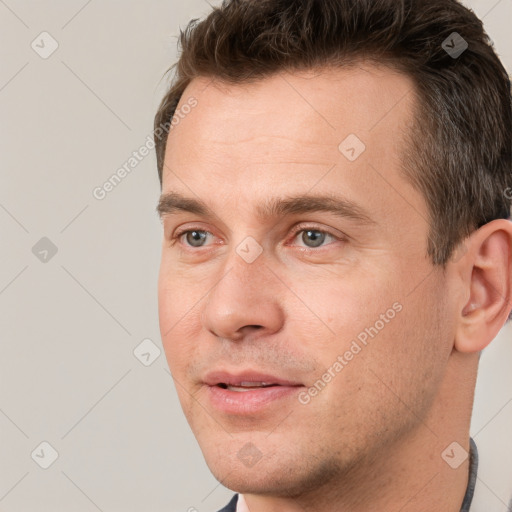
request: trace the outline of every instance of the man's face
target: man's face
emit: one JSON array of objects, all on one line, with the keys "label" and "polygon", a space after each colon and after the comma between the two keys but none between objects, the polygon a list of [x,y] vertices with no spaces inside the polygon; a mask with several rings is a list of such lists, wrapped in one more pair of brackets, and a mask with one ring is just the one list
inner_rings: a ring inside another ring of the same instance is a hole
[{"label": "man's face", "polygon": [[[419,428],[437,395],[452,347],[454,327],[449,285],[442,272],[432,266],[427,254],[429,213],[422,195],[407,183],[400,171],[404,135],[412,126],[413,87],[412,80],[387,68],[364,65],[352,68],[296,74],[283,73],[248,85],[219,85],[207,78],[195,79],[185,91],[177,111],[193,96],[198,104],[169,132],[163,177],[163,194],[175,193],[205,203],[211,214],[174,209],[163,215],[164,235],[159,283],[159,316],[163,345],[183,409],[212,473],[228,487],[239,492],[298,494],[333,479],[392,450],[393,443]],[[321,209],[330,205],[325,199],[307,208],[307,200],[273,212],[268,205],[304,196],[329,196],[338,202],[339,212]],[[281,384],[246,390],[248,384]],[[178,230],[190,232],[172,240]]]}]

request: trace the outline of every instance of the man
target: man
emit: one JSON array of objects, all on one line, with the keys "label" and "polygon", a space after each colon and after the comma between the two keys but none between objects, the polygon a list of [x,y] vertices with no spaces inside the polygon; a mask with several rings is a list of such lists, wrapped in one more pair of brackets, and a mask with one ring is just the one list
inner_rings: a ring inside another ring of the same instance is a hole
[{"label": "man", "polygon": [[423,512],[488,511],[477,491],[478,452],[469,429],[480,352],[495,338],[512,310],[511,135],[510,81],[475,15],[454,0],[227,0],[202,22],[192,21],[181,36],[182,51],[174,80],[155,117],[155,139],[162,194],[158,207],[164,230],[159,285],[159,312],[162,341],[183,409],[214,477],[237,493],[224,511]]}]

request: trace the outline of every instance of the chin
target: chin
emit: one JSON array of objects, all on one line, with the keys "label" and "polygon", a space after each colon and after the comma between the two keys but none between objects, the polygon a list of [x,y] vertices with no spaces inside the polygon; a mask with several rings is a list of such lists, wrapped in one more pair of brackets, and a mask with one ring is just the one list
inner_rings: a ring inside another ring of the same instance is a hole
[{"label": "chin", "polygon": [[237,493],[274,494],[285,483],[283,477],[290,478],[289,462],[283,459],[282,454],[273,453],[274,456],[270,455],[268,450],[265,450],[266,454],[258,450],[252,442],[243,442],[241,448],[239,440],[233,440],[228,443],[211,444],[203,452],[207,464],[214,477],[224,486]]},{"label": "chin", "polygon": [[[328,480],[328,475],[333,476],[333,465],[324,462],[321,467],[315,467],[311,460],[308,465],[308,457],[304,454],[267,450],[266,455],[262,454],[260,459],[252,465],[252,461],[242,461],[243,453],[238,450],[223,454],[212,451],[204,453],[206,462],[213,476],[224,486],[237,493],[288,498],[301,495],[305,492],[316,489]],[[233,441],[230,446],[237,446],[237,442]]]},{"label": "chin", "polygon": [[[235,492],[243,494],[250,494],[280,496],[289,496],[289,493],[285,491],[296,486],[290,480],[289,470],[282,468],[271,470],[261,467],[246,468],[239,466],[235,467],[227,465],[228,467],[221,468],[217,466],[210,468],[214,476],[222,485]],[[286,479],[283,477],[286,473]]]}]

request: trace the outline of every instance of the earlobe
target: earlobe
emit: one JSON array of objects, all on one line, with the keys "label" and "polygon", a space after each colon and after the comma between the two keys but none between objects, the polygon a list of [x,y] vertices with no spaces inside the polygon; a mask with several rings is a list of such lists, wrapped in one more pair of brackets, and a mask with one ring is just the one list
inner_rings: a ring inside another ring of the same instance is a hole
[{"label": "earlobe", "polygon": [[463,259],[456,264],[462,266],[461,275],[465,276],[463,285],[466,290],[465,297],[469,297],[461,305],[455,339],[455,349],[461,352],[471,353],[483,350],[496,336],[505,323],[512,309],[512,225],[510,221],[500,219],[488,223],[472,234],[467,241],[468,249],[467,253]]}]

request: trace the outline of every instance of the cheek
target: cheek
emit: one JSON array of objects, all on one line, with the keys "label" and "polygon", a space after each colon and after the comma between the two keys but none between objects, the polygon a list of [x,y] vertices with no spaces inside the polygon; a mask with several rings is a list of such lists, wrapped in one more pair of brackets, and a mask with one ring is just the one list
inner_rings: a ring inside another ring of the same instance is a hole
[{"label": "cheek", "polygon": [[195,343],[199,338],[200,326],[197,319],[198,309],[193,306],[192,297],[188,298],[184,292],[169,281],[160,281],[158,289],[158,309],[161,340],[170,370],[174,377],[183,379],[186,363],[192,360],[195,356]]},{"label": "cheek", "polygon": [[158,308],[160,328],[164,344],[167,337],[179,329],[183,330],[182,325],[189,322],[189,317],[193,315],[196,306],[201,297],[200,290],[196,283],[192,284],[180,277],[180,272],[175,266],[168,263],[163,256],[158,279]]},{"label": "cheek", "polygon": [[305,281],[298,281],[292,288],[300,301],[296,301],[294,296],[290,296],[290,304],[293,304],[293,311],[289,313],[290,318],[299,321],[303,326],[306,322],[317,335],[313,337],[316,347],[320,341],[329,354],[331,348],[336,355],[350,345],[352,340],[369,338],[368,331],[375,335],[375,324],[379,333],[384,330],[400,315],[401,305],[399,300],[400,294],[395,285],[396,279],[390,279],[386,273],[374,274],[362,270],[338,275],[334,273],[323,274],[319,273]]},{"label": "cheek", "polygon": [[366,351],[368,366],[377,386],[382,387],[381,392],[385,395],[392,392],[407,404],[417,404],[418,412],[426,409],[433,398],[443,377],[445,367],[450,351],[449,334],[439,327],[445,325],[445,313],[441,305],[437,303],[435,291],[426,287],[416,293],[400,298],[401,310],[369,343],[369,347]]},{"label": "cheek", "polygon": [[175,325],[179,317],[178,316],[176,296],[176,292],[172,290],[172,288],[169,282],[162,284],[160,281],[158,289],[158,310],[160,329],[162,336],[164,342],[167,337],[167,333],[172,330],[173,325]]},{"label": "cheek", "polygon": [[307,308],[300,301],[289,314],[297,322],[294,329],[303,341],[305,350],[316,358],[317,371],[312,382],[319,378],[332,379],[325,372],[329,369],[335,376],[318,403],[328,399],[336,401],[340,396],[358,397],[357,401],[362,407],[363,402],[369,410],[381,409],[380,404],[391,404],[396,397],[390,388],[403,397],[426,404],[436,388],[442,376],[443,362],[449,354],[447,334],[440,332],[439,325],[443,325],[444,306],[438,303],[439,290],[443,288],[433,277],[411,295],[409,285],[401,277],[398,270],[385,272],[381,270],[379,274],[369,272],[329,278],[310,279],[293,289],[299,297],[304,297]]}]

